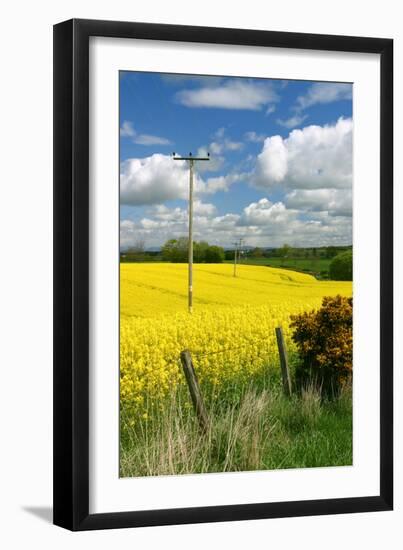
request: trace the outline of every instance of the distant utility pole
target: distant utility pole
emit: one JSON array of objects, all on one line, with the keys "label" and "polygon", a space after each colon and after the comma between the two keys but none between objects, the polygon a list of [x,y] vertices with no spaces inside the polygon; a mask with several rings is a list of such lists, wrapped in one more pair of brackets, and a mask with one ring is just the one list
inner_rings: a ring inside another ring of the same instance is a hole
[{"label": "distant utility pole", "polygon": [[188,260],[188,303],[189,313],[192,313],[193,295],[193,284],[192,286],[193,278],[193,186],[194,164],[195,161],[210,161],[210,155],[208,152],[206,157],[193,157],[192,153],[190,152],[188,157],[177,157],[174,151],[173,156],[173,160],[184,160],[189,161],[189,173],[190,177],[189,192],[189,227]]},{"label": "distant utility pole", "polygon": [[233,276],[235,277],[237,276],[236,272],[237,268],[237,253],[238,241],[236,241],[232,244],[235,246],[234,253],[234,263]]},{"label": "distant utility pole", "polygon": [[234,254],[234,265],[233,276],[237,278],[237,261],[239,265],[241,262],[241,248],[244,240],[245,239],[241,238],[239,240],[232,243],[235,247]]},{"label": "distant utility pole", "polygon": [[239,263],[240,265],[242,259],[242,255],[243,249],[242,251],[243,243],[244,239],[242,238],[240,238],[239,241]]}]

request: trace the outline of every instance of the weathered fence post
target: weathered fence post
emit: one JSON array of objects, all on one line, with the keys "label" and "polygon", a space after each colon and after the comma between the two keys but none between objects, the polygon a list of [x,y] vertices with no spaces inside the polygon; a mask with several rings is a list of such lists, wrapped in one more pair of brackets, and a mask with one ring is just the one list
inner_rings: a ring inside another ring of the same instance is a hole
[{"label": "weathered fence post", "polygon": [[183,350],[180,355],[181,362],[189,389],[193,404],[201,428],[205,431],[207,431],[209,426],[209,420],[202,397],[200,388],[193,364],[190,352],[189,350]]},{"label": "weathered fence post", "polygon": [[275,331],[276,333],[277,343],[279,352],[281,369],[283,385],[283,388],[285,395],[290,396],[292,392],[291,385],[291,381],[289,372],[287,351],[282,329],[281,327],[276,327]]}]

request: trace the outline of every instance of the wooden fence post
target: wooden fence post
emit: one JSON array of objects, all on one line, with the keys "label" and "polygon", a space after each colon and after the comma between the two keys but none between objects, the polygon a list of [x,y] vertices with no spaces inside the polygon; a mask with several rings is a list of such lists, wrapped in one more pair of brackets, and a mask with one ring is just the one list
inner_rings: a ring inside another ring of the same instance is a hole
[{"label": "wooden fence post", "polygon": [[287,351],[282,329],[281,327],[276,327],[275,331],[276,333],[277,343],[279,352],[281,369],[283,385],[283,390],[286,396],[290,396],[292,392],[291,385],[291,381],[289,372]]},{"label": "wooden fence post", "polygon": [[180,357],[185,376],[189,389],[195,411],[201,428],[205,431],[207,431],[209,426],[209,421],[206,409],[203,401],[201,392],[197,377],[194,368],[190,352],[188,349],[181,352]]}]

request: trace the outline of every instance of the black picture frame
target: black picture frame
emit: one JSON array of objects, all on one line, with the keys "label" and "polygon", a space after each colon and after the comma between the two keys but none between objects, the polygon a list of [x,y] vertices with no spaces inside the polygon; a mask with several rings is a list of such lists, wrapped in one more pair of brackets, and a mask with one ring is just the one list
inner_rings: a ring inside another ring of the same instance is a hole
[{"label": "black picture frame", "polygon": [[[72,19],[54,26],[54,524],[72,530],[83,530],[194,523],[391,510],[393,506],[393,229],[393,39],[320,35],[250,30]],[[89,41],[91,36],[271,47],[380,54],[381,62],[380,183],[381,245],[380,272],[380,492],[372,496],[318,500],[246,504],[93,514],[89,512],[89,225]]]}]

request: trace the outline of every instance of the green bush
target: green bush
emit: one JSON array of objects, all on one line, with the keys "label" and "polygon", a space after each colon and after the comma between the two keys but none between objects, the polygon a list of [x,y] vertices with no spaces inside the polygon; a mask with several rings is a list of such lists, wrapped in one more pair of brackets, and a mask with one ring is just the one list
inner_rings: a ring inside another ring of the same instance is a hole
[{"label": "green bush", "polygon": [[346,251],[334,257],[329,266],[329,273],[330,279],[341,281],[351,281],[353,273],[352,256],[352,251]]},{"label": "green bush", "polygon": [[322,307],[316,311],[307,312],[291,317],[292,321],[290,326],[293,331],[292,339],[296,343],[299,355],[299,362],[296,369],[296,382],[300,388],[312,383],[317,384],[327,396],[333,396],[338,394],[343,386],[351,382],[352,374],[352,298],[347,298],[339,295],[334,297],[323,297]]},{"label": "green bush", "polygon": [[224,249],[220,247],[216,246],[213,245],[208,247],[205,254],[205,262],[208,263],[222,263],[225,257]]}]

